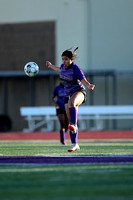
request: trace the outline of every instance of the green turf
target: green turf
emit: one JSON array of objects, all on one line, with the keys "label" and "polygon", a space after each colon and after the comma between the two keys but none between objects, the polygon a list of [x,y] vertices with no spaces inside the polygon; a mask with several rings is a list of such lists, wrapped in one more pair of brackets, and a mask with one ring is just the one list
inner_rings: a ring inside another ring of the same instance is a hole
[{"label": "green turf", "polygon": [[[55,155],[69,155],[71,154],[67,152],[67,150],[70,146],[70,144],[66,145],[68,146],[63,146],[58,143],[50,143],[36,142],[35,144],[35,140],[33,143],[29,142],[30,143],[26,142],[24,144],[21,140],[21,142],[15,142],[9,143],[11,142],[0,143],[0,155],[8,156],[11,155]],[[73,152],[73,155],[94,154],[133,154],[133,143],[129,142],[124,143],[124,142],[111,143],[99,142],[91,143],[79,143],[81,150],[79,151]]]},{"label": "green turf", "polygon": [[[25,164],[13,165],[0,165],[0,200],[44,200],[46,199],[51,200],[119,200],[133,200],[133,164],[124,163],[120,164],[111,164],[92,164],[60,165],[29,165]],[[54,143],[34,142],[32,143],[27,141],[24,143],[20,141],[13,142],[11,143],[7,141],[0,141],[0,154],[5,156],[14,155],[59,155],[63,154],[71,155],[67,151],[70,145],[66,146],[62,146],[58,143]],[[80,143],[81,150],[77,152],[73,152],[72,155],[95,154],[133,154],[133,142],[110,142],[106,143],[101,141],[102,142],[84,143]]]},{"label": "green turf", "polygon": [[90,165],[62,165],[64,166],[56,165],[4,165],[0,166],[0,196],[2,200],[8,199],[13,200],[20,199],[26,200],[30,199],[34,200],[45,199],[53,200],[54,199],[65,200],[69,199],[76,200],[94,199],[95,200],[112,200],[119,199],[124,200],[129,199],[133,199],[133,164],[98,164],[92,164]]}]

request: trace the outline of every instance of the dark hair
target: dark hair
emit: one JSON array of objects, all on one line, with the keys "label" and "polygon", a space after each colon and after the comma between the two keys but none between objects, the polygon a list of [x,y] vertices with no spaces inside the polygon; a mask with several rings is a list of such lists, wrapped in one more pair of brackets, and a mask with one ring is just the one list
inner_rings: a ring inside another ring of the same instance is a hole
[{"label": "dark hair", "polygon": [[76,47],[72,52],[71,50],[73,47],[69,49],[64,51],[62,54],[62,56],[65,56],[69,58],[70,59],[75,59],[77,57],[76,50],[80,47]]}]

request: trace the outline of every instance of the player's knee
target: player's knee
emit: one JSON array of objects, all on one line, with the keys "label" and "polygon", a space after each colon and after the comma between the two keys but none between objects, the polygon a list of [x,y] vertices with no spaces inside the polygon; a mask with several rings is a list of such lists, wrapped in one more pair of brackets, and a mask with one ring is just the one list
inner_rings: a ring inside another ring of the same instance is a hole
[{"label": "player's knee", "polygon": [[75,107],[75,102],[71,100],[69,100],[68,105],[70,107]]}]

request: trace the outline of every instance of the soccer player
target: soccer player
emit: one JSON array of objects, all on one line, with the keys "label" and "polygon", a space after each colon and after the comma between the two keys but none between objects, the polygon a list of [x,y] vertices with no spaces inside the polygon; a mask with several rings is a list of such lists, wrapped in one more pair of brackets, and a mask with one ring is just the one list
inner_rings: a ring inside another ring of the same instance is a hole
[{"label": "soccer player", "polygon": [[65,133],[67,132],[68,128],[68,121],[65,109],[65,99],[64,86],[62,81],[60,81],[60,84],[54,88],[53,93],[52,99],[54,103],[56,108],[56,112],[58,119],[60,123],[60,140],[61,144],[65,145]]},{"label": "soccer player", "polygon": [[78,138],[78,134],[77,119],[78,106],[85,102],[86,100],[86,92],[85,87],[89,89],[89,90],[93,90],[95,86],[87,81],[83,72],[80,67],[75,64],[74,61],[77,55],[76,52],[76,51],[78,48],[78,47],[73,50],[69,49],[64,51],[61,56],[62,56],[62,63],[60,67],[56,66],[52,64],[48,61],[46,61],[46,66],[49,68],[54,70],[55,71],[60,73],[60,79],[63,81],[65,94],[65,107],[67,115],[69,121],[69,125],[68,128],[70,132],[70,136],[72,145],[70,149],[68,149],[68,152],[72,152],[78,150],[80,150],[80,148],[77,142]]}]

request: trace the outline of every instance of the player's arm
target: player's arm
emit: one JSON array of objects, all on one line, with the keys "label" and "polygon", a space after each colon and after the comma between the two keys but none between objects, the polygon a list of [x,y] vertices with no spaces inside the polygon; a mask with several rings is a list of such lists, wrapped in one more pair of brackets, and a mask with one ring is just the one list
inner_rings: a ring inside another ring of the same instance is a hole
[{"label": "player's arm", "polygon": [[56,108],[57,102],[56,104],[57,98],[56,96],[53,96],[52,99],[53,102]]},{"label": "player's arm", "polygon": [[54,104],[57,110],[58,108],[59,110],[59,107],[56,101],[56,96],[53,96],[52,99]]},{"label": "player's arm", "polygon": [[84,86],[90,90],[94,90],[95,85],[89,83],[85,77],[85,76],[82,70],[80,70],[82,69],[77,66],[75,69],[75,74],[76,74],[78,78]]},{"label": "player's arm", "polygon": [[86,78],[85,78],[81,80],[81,82],[84,86],[90,90],[94,90],[95,87],[96,86],[88,82]]},{"label": "player's arm", "polygon": [[46,61],[46,66],[51,69],[52,69],[57,72],[60,72],[60,68],[52,64],[48,61]]},{"label": "player's arm", "polygon": [[52,99],[53,102],[56,106],[56,96],[53,96]]}]

